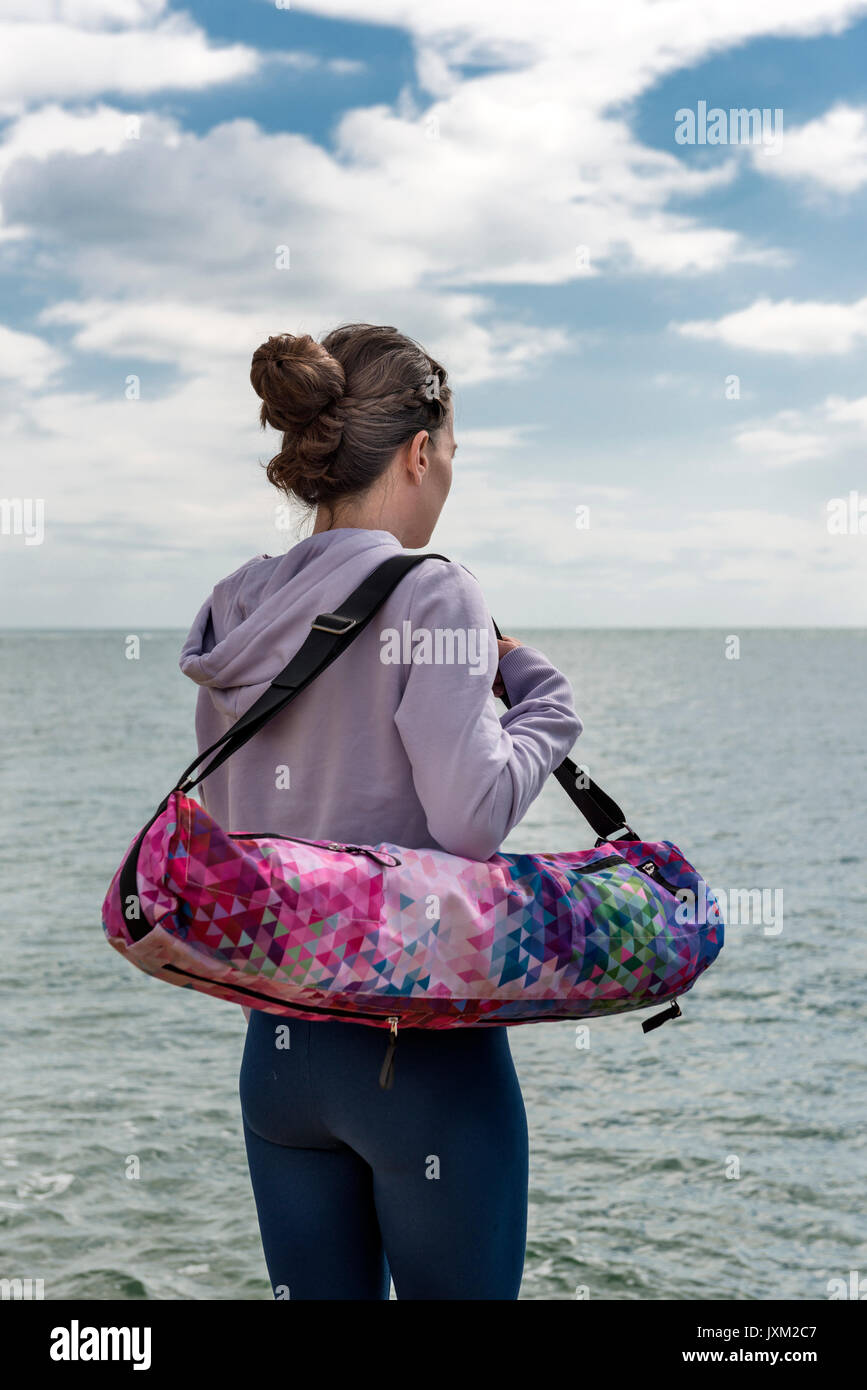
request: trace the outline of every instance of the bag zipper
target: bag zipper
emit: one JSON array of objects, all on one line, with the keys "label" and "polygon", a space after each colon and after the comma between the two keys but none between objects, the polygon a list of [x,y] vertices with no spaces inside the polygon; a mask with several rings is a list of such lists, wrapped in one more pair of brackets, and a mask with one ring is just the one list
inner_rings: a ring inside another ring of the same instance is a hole
[{"label": "bag zipper", "polygon": [[[637,865],[619,855],[610,855],[583,866],[571,866],[569,871],[584,874],[617,864],[622,864],[651,878],[656,884],[665,888],[674,895],[678,890],[663,877],[654,861],[648,859]],[[538,854],[535,858],[545,860],[549,860],[555,857]]]},{"label": "bag zipper", "polygon": [[[282,1008],[296,1009],[300,1012],[322,1014],[346,1019],[348,1011],[312,1005],[294,1005],[249,988],[231,983],[222,987],[269,1002],[280,1004]],[[397,1043],[399,1016],[386,1016],[390,1032],[390,1037],[379,1078],[379,1084],[381,1089],[392,1089],[394,1077],[394,1054]],[[191,979],[219,986],[220,982],[203,977],[171,964],[165,964],[161,968],[166,971],[183,975]],[[348,1018],[361,1018],[382,1021],[383,1015],[354,1010]]]},{"label": "bag zipper", "polygon": [[328,842],[315,840],[273,832],[242,833],[238,832],[228,833],[228,838],[236,838],[242,840],[269,839],[282,839],[305,844],[331,851],[363,854],[372,859],[383,867],[397,867],[403,862],[394,855],[381,856],[369,847],[345,844],[337,842]]},{"label": "bag zipper", "polygon": [[266,994],[234,983],[226,983],[200,976],[182,968],[171,964],[160,965],[160,969],[184,975],[196,980],[256,998],[287,1008],[307,1013],[317,1013],[344,1018],[356,1017],[382,1021],[384,1016],[379,1013],[369,1013],[352,1009],[351,1015],[348,1010],[301,1004],[293,1004]]},{"label": "bag zipper", "polygon": [[647,860],[637,866],[639,872],[643,873],[650,878],[655,883],[664,888],[675,897],[679,890],[673,885],[663,878],[655,862],[651,860]]},{"label": "bag zipper", "polygon": [[[625,862],[620,855],[610,855],[586,865],[576,866],[571,866],[564,868],[563,872],[575,872],[583,874],[592,872],[598,869]],[[543,860],[554,860],[556,856],[537,854],[531,857]]]},{"label": "bag zipper", "polygon": [[379,1077],[379,1085],[381,1089],[388,1090],[392,1089],[394,1078],[394,1054],[397,1043],[399,1016],[389,1016],[388,1020],[390,1031],[390,1038]]},{"label": "bag zipper", "polygon": [[[679,890],[662,876],[654,860],[648,859],[637,865],[618,855],[603,858],[577,870],[582,873],[590,872],[617,863],[624,863],[630,868],[647,876],[656,884],[664,888],[675,897]],[[541,858],[546,856],[535,856]]]}]

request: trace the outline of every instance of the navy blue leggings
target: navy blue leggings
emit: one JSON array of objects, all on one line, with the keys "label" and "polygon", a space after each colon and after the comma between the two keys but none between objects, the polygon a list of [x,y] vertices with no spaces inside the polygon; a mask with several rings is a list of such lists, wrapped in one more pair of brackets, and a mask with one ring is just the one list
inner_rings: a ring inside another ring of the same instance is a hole
[{"label": "navy blue leggings", "polygon": [[528,1142],[524,1105],[505,1027],[431,1031],[402,1029],[396,1048],[393,1089],[381,1090],[378,1078],[389,1038],[387,1030],[343,1022],[290,1020],[254,1010],[249,1021],[240,1079],[240,1093],[246,1148],[266,1263],[275,1298],[386,1300],[390,1273],[398,1299],[517,1299],[526,1245]]}]

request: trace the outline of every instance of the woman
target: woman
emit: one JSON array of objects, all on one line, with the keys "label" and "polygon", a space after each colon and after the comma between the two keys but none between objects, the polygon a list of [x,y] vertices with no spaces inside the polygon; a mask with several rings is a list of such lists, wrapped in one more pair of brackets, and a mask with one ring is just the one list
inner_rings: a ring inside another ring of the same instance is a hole
[{"label": "woman", "polygon": [[[291,1021],[260,1011],[249,1011],[240,1081],[243,1128],[267,1267],[276,1298],[385,1300],[391,1274],[398,1299],[511,1299],[518,1297],[526,1242],[528,1155],[526,1117],[505,1027],[402,1032],[393,1089],[377,1084],[387,1035],[380,1029],[336,1021]],[[410,572],[347,651],[200,788],[207,809],[226,829],[370,844],[382,840],[485,860],[494,854],[581,733],[568,683],[538,651],[496,634],[479,585],[460,563],[431,558]],[[280,557],[257,556],[218,584],[197,618],[181,659],[182,669],[201,685],[196,713],[199,748],[209,745],[243,713],[297,650],[316,614],[335,610],[370,571],[391,554],[427,546],[450,487],[454,442],[452,400],[444,369],[414,342],[389,327],[356,324],[340,327],[318,343],[308,336],[274,336],[254,353],[250,380],[262,400],[261,422],[282,432],[282,447],[267,466],[268,478],[283,494],[315,509],[313,532]],[[419,633],[463,635],[452,658],[385,660],[384,637],[409,634],[414,654]],[[512,707],[498,718],[492,689],[507,690]]]}]

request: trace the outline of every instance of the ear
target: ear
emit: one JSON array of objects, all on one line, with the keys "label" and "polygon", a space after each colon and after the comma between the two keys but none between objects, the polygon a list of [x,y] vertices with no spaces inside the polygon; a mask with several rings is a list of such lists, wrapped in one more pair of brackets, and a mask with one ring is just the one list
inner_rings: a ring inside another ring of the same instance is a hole
[{"label": "ear", "polygon": [[427,471],[430,462],[427,451],[430,440],[430,434],[426,429],[417,432],[408,445],[406,461],[406,465],[409,481],[416,484],[421,484]]}]

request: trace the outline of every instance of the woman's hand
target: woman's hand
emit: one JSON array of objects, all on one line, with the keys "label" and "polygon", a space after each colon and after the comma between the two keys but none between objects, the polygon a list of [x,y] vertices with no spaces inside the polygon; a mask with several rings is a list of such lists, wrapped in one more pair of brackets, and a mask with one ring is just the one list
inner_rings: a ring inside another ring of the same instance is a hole
[{"label": "woman's hand", "polygon": [[505,693],[505,688],[501,677],[499,673],[499,662],[507,652],[523,644],[517,639],[507,637],[503,637],[498,640],[498,670],[492,685],[493,693],[495,697],[502,697]]}]

